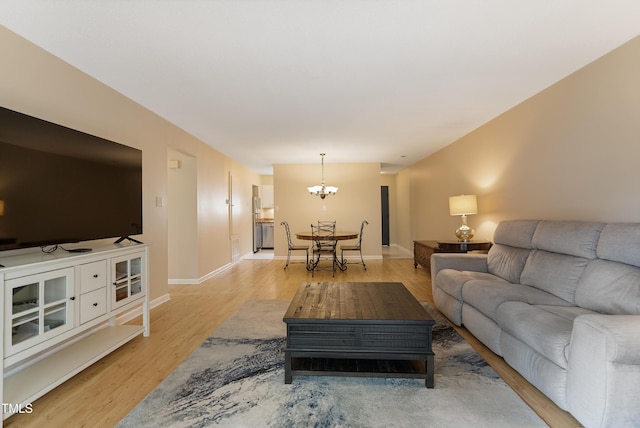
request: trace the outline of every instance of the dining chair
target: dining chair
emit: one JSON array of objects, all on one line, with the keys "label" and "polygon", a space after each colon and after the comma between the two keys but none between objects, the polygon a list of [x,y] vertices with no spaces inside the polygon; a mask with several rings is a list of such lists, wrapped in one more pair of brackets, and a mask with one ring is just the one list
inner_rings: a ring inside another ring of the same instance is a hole
[{"label": "dining chair", "polygon": [[[324,221],[318,220],[318,226],[319,230],[325,233],[330,233],[335,234],[336,221]],[[333,247],[337,242],[314,241],[320,246]]]},{"label": "dining chair", "polygon": [[305,264],[309,270],[309,246],[303,245],[295,245],[292,240],[291,235],[290,229],[287,221],[282,221],[280,224],[284,227],[286,232],[288,249],[287,260],[284,269],[286,269],[290,263],[290,259],[292,251],[305,251],[306,256],[306,260]]},{"label": "dining chair", "polygon": [[308,265],[311,267],[312,277],[313,277],[316,269],[318,269],[318,265],[321,260],[330,260],[332,263],[332,276],[335,276],[335,270],[339,263],[338,263],[336,251],[337,241],[334,239],[335,235],[335,222],[332,224],[320,224],[320,221],[318,225],[311,224],[311,230],[313,242],[312,249],[313,253],[312,262]]},{"label": "dining chair", "polygon": [[[344,251],[355,251],[359,252],[361,260],[364,270],[366,270],[366,266],[362,254],[362,250],[361,248],[362,244],[363,230],[365,225],[368,225],[368,221],[364,220],[361,224],[360,233],[358,239],[357,244],[353,245],[342,245],[341,248],[340,266],[342,270],[346,269],[347,261],[344,257]],[[361,264],[356,262],[355,264]]]}]

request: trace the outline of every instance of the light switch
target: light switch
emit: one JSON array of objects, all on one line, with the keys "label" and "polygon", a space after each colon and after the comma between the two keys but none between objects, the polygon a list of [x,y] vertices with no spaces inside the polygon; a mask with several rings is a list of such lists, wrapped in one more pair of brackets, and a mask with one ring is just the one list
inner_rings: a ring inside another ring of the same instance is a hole
[{"label": "light switch", "polygon": [[165,198],[160,196],[157,196],[155,199],[155,203],[156,207],[164,207],[165,205]]}]

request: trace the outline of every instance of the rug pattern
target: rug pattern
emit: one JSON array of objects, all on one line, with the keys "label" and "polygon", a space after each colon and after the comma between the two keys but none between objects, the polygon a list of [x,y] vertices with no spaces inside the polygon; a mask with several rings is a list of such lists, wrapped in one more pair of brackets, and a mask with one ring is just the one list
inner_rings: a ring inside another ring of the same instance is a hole
[{"label": "rug pattern", "polygon": [[[280,321],[286,306],[273,315],[271,310],[243,308],[208,339],[128,415],[119,423],[118,427],[205,427],[214,426],[237,427],[403,427],[428,425],[436,427],[479,427],[546,426],[499,377],[491,368],[438,313],[427,307],[436,320],[433,340],[436,357],[435,389],[425,389],[423,379],[394,379],[296,376],[290,385],[284,385],[284,337],[261,337],[260,324],[247,318],[258,316]],[[234,317],[241,330],[252,330],[251,334],[233,329]],[[278,304],[269,301],[268,305],[278,308]],[[250,304],[260,306],[260,300]]]}]

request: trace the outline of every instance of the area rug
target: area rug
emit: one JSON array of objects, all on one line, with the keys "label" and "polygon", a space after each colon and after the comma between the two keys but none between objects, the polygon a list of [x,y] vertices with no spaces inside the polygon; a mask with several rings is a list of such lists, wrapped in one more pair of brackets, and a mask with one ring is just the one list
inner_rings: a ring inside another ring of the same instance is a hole
[{"label": "area rug", "polygon": [[284,385],[284,365],[285,325],[281,320],[290,302],[281,300],[258,300],[249,302],[230,318],[149,395],[118,424],[119,428],[162,427],[380,427],[543,427],[547,426],[436,311],[424,304],[437,321],[433,337],[435,357],[435,389],[426,389],[422,379],[397,379],[294,376],[292,384]]}]

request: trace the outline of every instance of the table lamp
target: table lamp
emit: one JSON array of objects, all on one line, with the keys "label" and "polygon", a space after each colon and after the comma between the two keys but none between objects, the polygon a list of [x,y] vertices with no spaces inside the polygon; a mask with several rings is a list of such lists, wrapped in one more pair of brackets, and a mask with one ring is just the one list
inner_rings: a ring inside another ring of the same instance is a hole
[{"label": "table lamp", "polygon": [[455,234],[460,242],[468,242],[474,235],[474,230],[467,225],[467,220],[466,216],[470,214],[477,214],[477,202],[476,195],[461,195],[459,196],[455,196],[449,197],[449,203],[450,215],[458,215],[462,216],[462,225],[456,230]]}]

